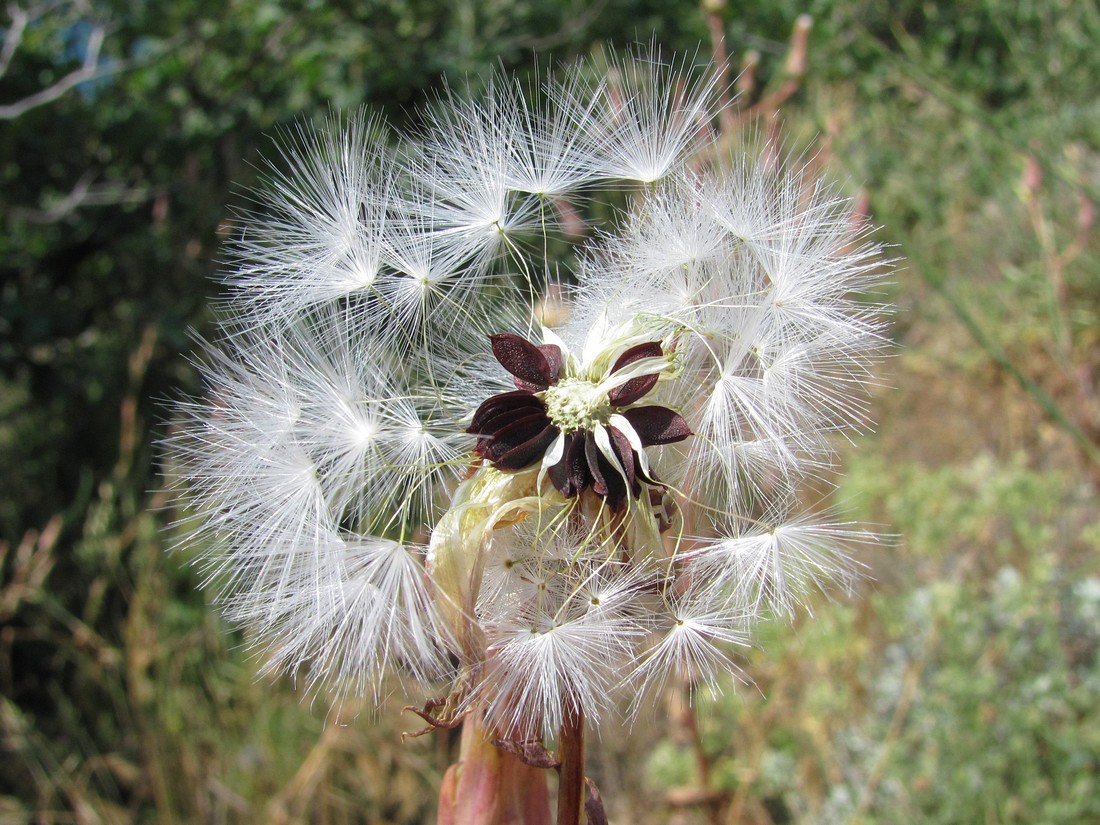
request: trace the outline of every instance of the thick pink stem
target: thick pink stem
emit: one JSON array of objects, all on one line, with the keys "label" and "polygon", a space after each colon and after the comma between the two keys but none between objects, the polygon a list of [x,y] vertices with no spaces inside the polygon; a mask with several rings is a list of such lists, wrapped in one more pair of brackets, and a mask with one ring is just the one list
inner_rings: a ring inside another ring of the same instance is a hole
[{"label": "thick pink stem", "polygon": [[437,825],[455,825],[455,799],[457,791],[458,764],[450,766],[445,773],[439,793]]},{"label": "thick pink stem", "polygon": [[511,754],[502,752],[502,772],[504,791],[504,797],[501,815],[501,825],[552,825],[550,802],[547,778],[548,769],[533,767],[525,764]]},{"label": "thick pink stem", "polygon": [[438,819],[439,825],[551,825],[549,797],[547,786],[546,770],[525,765],[512,754],[498,748],[491,741],[492,737],[479,715],[472,714],[464,720],[459,761],[447,770],[440,792]]}]

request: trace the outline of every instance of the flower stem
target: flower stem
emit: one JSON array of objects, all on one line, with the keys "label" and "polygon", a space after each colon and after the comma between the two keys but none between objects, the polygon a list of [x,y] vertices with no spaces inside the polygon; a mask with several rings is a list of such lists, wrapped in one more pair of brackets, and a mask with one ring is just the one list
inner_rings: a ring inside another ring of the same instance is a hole
[{"label": "flower stem", "polygon": [[479,712],[474,712],[463,720],[460,759],[446,771],[440,792],[438,814],[439,825],[550,825],[550,808],[545,769],[524,764],[515,755],[499,748],[493,743],[491,730]]},{"label": "flower stem", "polygon": [[585,722],[583,712],[578,708],[573,708],[567,711],[559,734],[559,778],[557,812],[557,825],[580,825],[582,804],[584,795],[584,726]]}]

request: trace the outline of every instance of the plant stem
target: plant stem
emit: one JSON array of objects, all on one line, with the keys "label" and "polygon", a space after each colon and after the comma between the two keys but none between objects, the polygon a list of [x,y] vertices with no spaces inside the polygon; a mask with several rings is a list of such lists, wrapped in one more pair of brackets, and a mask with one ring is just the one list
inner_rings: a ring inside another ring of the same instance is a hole
[{"label": "plant stem", "polygon": [[525,764],[509,751],[500,749],[493,741],[493,732],[479,712],[473,712],[463,720],[461,747],[458,761],[447,770],[440,791],[438,814],[439,825],[551,825],[546,769]]},{"label": "plant stem", "polygon": [[584,727],[585,723],[583,712],[578,708],[572,708],[567,711],[560,731],[559,742],[559,776],[557,814],[557,825],[580,825],[582,804],[584,795]]}]

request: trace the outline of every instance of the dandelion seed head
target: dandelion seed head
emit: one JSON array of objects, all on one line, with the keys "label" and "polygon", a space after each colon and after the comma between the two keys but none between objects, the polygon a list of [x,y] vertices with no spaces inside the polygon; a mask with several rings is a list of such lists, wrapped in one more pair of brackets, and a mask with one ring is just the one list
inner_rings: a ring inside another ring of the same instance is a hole
[{"label": "dandelion seed head", "polygon": [[[531,98],[503,74],[488,79],[481,93],[447,89],[421,116],[418,133],[396,136],[374,117],[337,118],[295,134],[233,245],[227,298],[214,342],[203,345],[204,396],[178,404],[180,424],[165,446],[186,539],[230,619],[247,626],[270,671],[298,674],[309,689],[380,698],[399,684],[486,718],[504,737],[544,736],[578,713],[596,723],[621,709],[631,715],[673,679],[716,690],[741,675],[737,659],[758,622],[813,609],[820,592],[846,592],[859,576],[858,552],[876,536],[829,513],[801,509],[802,487],[824,488],[833,468],[836,439],[869,429],[874,365],[887,347],[881,309],[866,297],[883,273],[880,250],[851,219],[849,202],[774,145],[739,149],[727,169],[712,162],[723,95],[715,72],[639,53],[549,79]],[[624,182],[633,194],[607,224],[576,231],[591,197],[619,203]],[[572,270],[552,251],[572,245]]]}]

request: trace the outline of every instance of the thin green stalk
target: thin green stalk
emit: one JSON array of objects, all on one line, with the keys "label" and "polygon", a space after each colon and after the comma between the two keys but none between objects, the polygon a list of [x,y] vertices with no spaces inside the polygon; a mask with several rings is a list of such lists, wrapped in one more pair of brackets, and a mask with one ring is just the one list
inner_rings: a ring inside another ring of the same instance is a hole
[{"label": "thin green stalk", "polygon": [[[985,330],[963,302],[948,286],[945,277],[923,255],[917,248],[906,247],[905,255],[920,278],[944,299],[951,310],[990,359],[1008,374],[1036,403],[1049,420],[1068,434],[1076,443],[1087,459],[1100,468],[1100,449],[1050,395],[1036,382],[1016,365],[1005,351]],[[882,216],[893,225],[902,225],[892,215]]]}]

